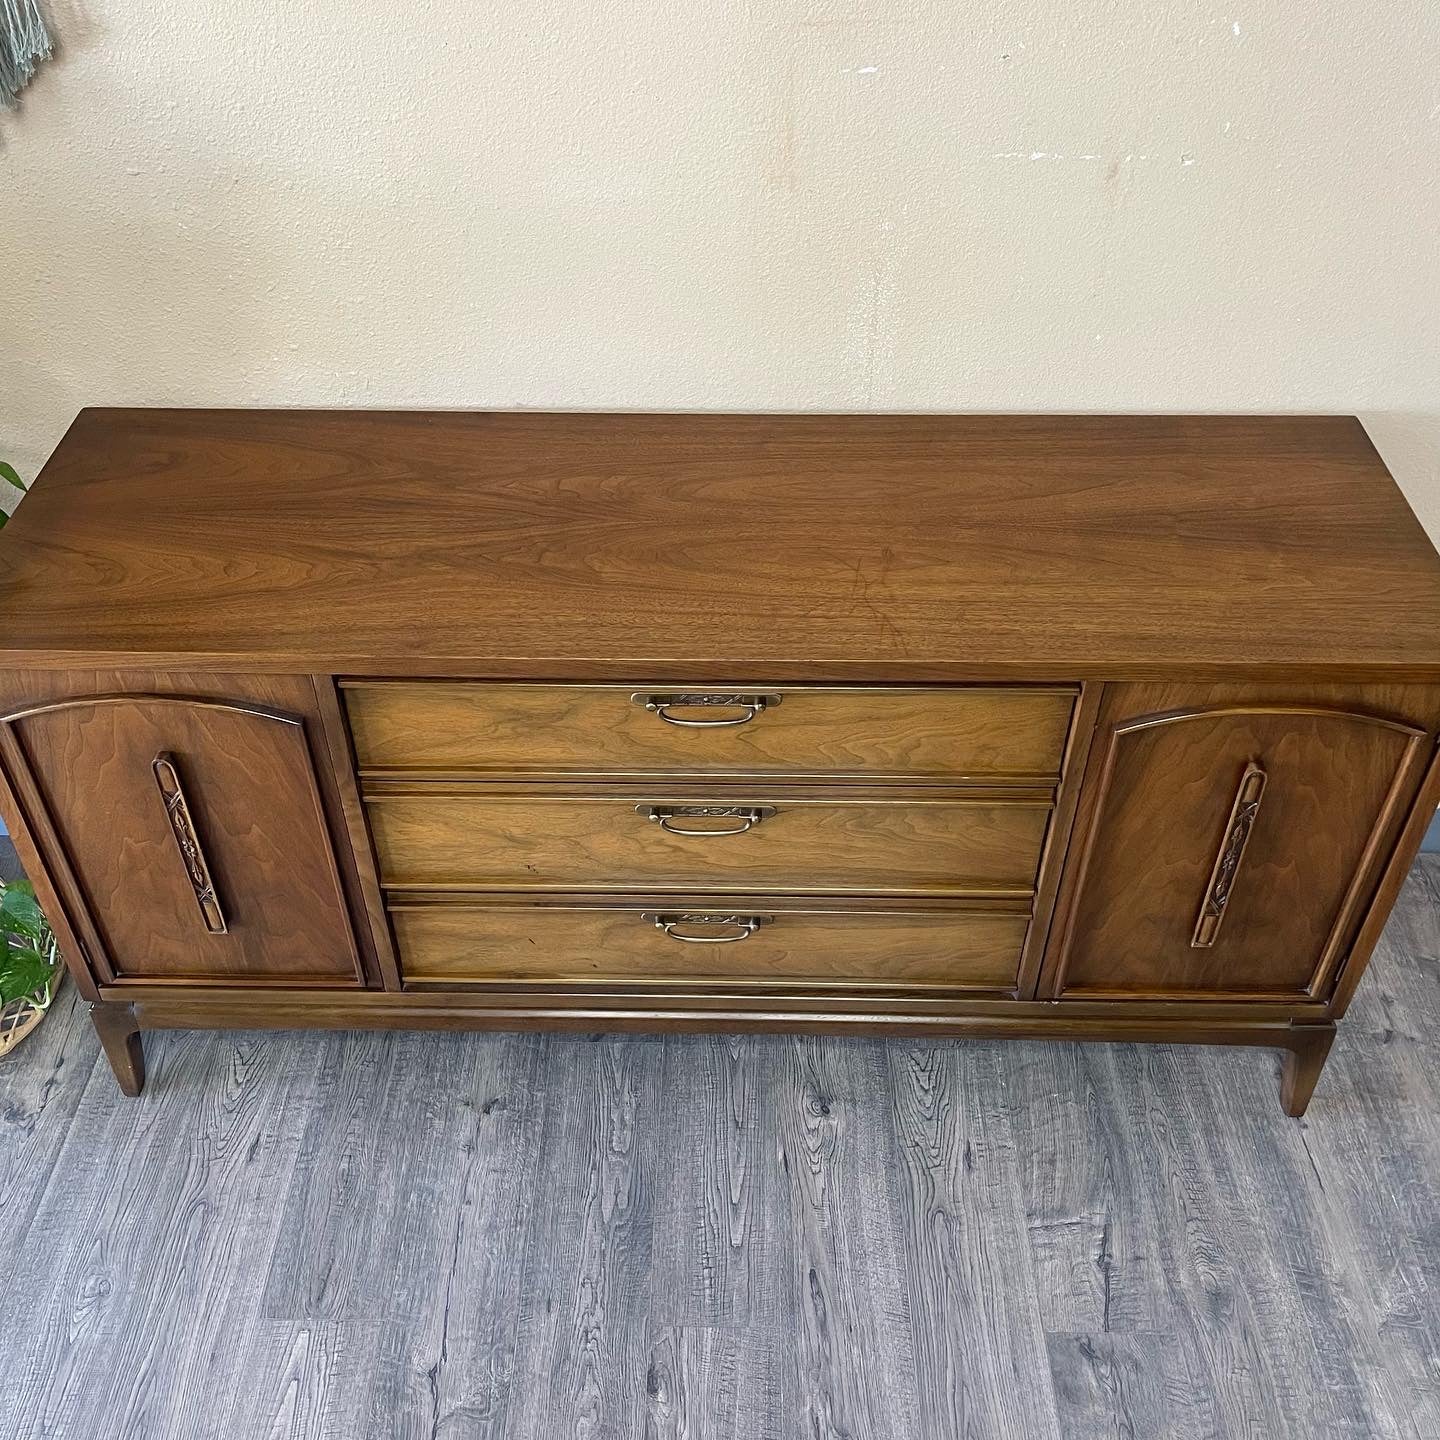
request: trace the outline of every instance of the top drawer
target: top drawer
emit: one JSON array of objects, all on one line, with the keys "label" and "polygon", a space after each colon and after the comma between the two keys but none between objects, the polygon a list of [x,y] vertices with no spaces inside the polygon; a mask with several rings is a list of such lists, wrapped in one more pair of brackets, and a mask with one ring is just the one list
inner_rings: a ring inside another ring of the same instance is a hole
[{"label": "top drawer", "polygon": [[767,776],[920,780],[978,776],[1049,780],[1058,775],[1075,692],[1068,688],[934,687],[916,688],[764,687],[703,690],[656,686],[356,681],[344,684],[347,706],[360,769],[371,774],[630,776]]}]

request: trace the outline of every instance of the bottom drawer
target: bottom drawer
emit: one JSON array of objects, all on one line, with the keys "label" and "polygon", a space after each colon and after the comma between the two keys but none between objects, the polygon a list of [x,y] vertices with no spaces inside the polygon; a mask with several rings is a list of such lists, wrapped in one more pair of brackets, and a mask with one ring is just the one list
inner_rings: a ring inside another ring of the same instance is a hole
[{"label": "bottom drawer", "polygon": [[916,986],[1007,991],[1015,987],[1029,915],[1020,910],[932,909],[838,910],[714,900],[701,907],[687,903],[521,905],[500,903],[399,903],[390,907],[405,981],[429,984],[500,982],[634,982],[657,981]]}]

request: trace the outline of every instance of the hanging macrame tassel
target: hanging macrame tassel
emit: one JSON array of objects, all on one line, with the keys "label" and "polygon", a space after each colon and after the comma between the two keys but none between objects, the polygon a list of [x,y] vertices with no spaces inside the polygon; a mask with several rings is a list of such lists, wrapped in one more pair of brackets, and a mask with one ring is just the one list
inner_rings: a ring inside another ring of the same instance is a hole
[{"label": "hanging macrame tassel", "polygon": [[9,107],[14,105],[19,92],[31,78],[38,63],[51,55],[51,39],[35,0],[0,0],[0,104]]}]

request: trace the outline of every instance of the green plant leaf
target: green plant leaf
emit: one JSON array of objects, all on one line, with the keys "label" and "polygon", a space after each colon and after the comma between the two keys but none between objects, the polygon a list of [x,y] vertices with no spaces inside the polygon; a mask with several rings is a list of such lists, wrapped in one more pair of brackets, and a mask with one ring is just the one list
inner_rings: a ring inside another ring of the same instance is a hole
[{"label": "green plant leaf", "polygon": [[0,891],[0,934],[11,933],[23,936],[35,942],[45,941],[50,928],[35,897],[33,887],[27,882],[16,882],[5,886]]},{"label": "green plant leaf", "polygon": [[13,486],[23,492],[27,492],[28,488],[14,468],[5,462],[0,462],[0,477],[7,481]]},{"label": "green plant leaf", "polygon": [[43,988],[51,978],[55,968],[48,956],[30,947],[9,945],[0,957],[0,1004],[6,1004],[29,997]]},{"label": "green plant leaf", "polygon": [[8,522],[9,518],[8,514],[2,509],[0,509],[0,529],[3,529]]}]

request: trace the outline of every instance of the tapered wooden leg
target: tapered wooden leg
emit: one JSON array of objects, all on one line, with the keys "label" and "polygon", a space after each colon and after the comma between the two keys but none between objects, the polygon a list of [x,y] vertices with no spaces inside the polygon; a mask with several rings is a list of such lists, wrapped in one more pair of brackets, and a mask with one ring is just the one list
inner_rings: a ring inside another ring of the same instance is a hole
[{"label": "tapered wooden leg", "polygon": [[122,1092],[134,1098],[142,1092],[145,1081],[145,1063],[142,1038],[132,1005],[100,1002],[90,1004],[89,1011],[103,1049]]},{"label": "tapered wooden leg", "polygon": [[1284,1059],[1281,1082],[1282,1105],[1287,1116],[1299,1118],[1305,1113],[1333,1042],[1336,1026],[1332,1023],[1292,1027],[1288,1037],[1289,1048]]}]

